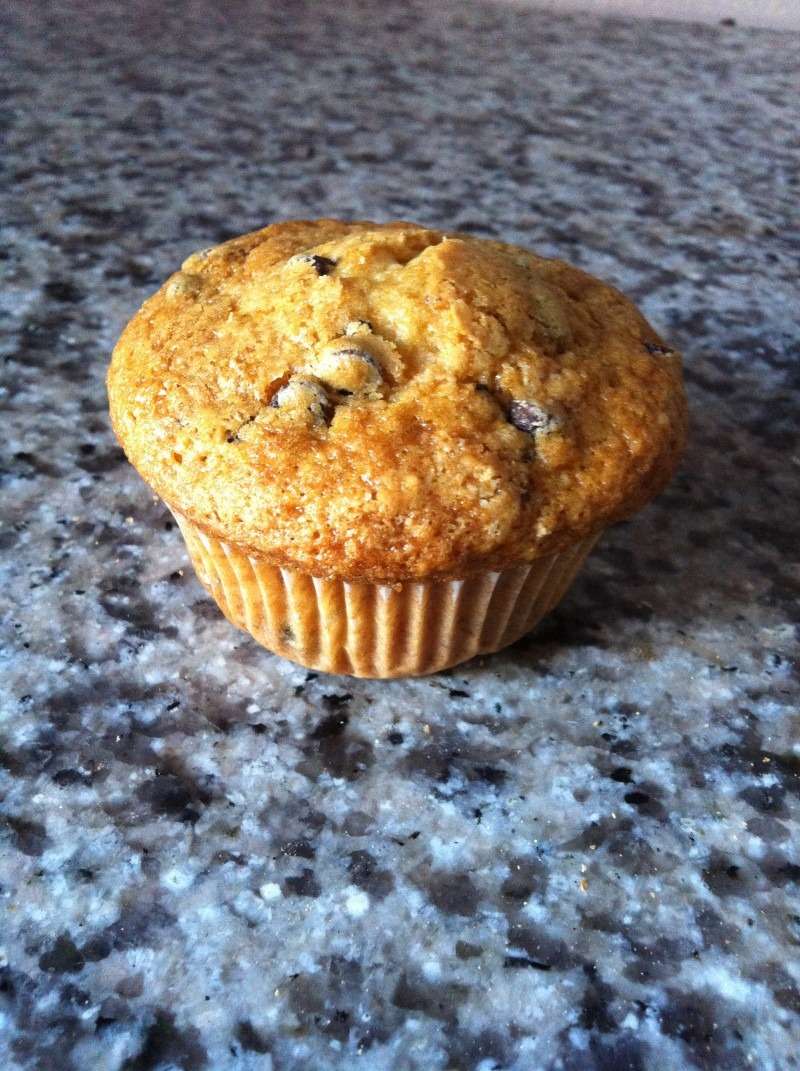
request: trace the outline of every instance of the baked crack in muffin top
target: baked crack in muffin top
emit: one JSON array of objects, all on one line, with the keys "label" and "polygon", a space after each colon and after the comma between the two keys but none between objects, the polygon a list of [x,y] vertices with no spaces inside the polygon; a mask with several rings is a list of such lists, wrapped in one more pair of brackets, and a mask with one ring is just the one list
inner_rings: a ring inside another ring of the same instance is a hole
[{"label": "baked crack in muffin top", "polygon": [[679,354],[668,348],[623,294],[572,266],[502,243],[413,225],[323,220],[279,223],[191,256],[134,317],[116,346],[108,379],[114,428],[131,462],[170,506],[213,535],[247,546],[255,556],[314,575],[383,581],[456,576],[518,564],[549,554],[636,511],[669,480],[683,444],[686,420]]}]

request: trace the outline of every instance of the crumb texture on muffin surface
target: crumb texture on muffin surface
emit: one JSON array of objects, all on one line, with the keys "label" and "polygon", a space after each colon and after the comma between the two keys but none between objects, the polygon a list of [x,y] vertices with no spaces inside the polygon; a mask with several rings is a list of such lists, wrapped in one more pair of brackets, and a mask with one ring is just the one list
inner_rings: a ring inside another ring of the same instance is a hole
[{"label": "crumb texture on muffin surface", "polygon": [[116,346],[108,378],[114,428],[131,462],[172,508],[217,537],[235,542],[279,565],[315,574],[384,581],[459,575],[526,562],[559,549],[635,511],[669,480],[683,443],[686,422],[680,363],[626,297],[580,270],[507,244],[410,225],[319,221],[279,223],[190,257],[133,318]]}]

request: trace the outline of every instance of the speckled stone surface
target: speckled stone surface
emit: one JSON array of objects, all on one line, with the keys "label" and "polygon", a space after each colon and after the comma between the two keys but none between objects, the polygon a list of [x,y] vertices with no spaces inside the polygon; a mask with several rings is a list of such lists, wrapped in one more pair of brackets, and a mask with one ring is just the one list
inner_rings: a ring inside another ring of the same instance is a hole
[{"label": "speckled stone surface", "polygon": [[[3,18],[2,405],[1,651],[0,1066],[53,1071],[295,1071],[362,1068],[366,1071],[662,1071],[796,1068],[800,1062],[800,770],[797,653],[798,132],[796,38],[752,31],[546,16],[524,7],[477,4],[254,4],[197,3],[182,5],[7,5]],[[191,574],[176,528],[124,460],[109,431],[102,378],[113,341],[136,306],[189,251],[278,218],[318,215],[401,217],[502,236],[568,258],[618,283],[686,354],[694,427],[685,465],[669,491],[635,520],[608,533],[565,603],[534,635],[501,655],[428,680],[379,683],[315,676],[271,656],[226,624]]]}]

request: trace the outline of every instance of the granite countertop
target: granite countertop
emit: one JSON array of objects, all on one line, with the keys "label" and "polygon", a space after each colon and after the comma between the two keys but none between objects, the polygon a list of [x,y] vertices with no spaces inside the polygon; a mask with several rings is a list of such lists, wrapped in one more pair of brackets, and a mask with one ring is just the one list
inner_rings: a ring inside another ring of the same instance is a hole
[{"label": "granite countertop", "polygon": [[[295,1071],[362,1068],[366,1071],[652,1071],[800,1067],[800,770],[797,642],[798,366],[798,38],[748,30],[561,16],[503,3],[227,5],[186,3],[7,5],[3,32],[2,455],[0,918],[0,1066],[51,1071]],[[571,260],[619,284],[685,354],[694,430],[683,468],[667,493],[633,521],[608,532],[563,606],[534,634],[505,652],[429,679],[378,683],[315,675],[270,655],[226,623],[194,578],[174,523],[124,460],[109,431],[103,376],[113,341],[138,304],[189,251],[282,217],[327,215],[414,219],[504,237]]]}]

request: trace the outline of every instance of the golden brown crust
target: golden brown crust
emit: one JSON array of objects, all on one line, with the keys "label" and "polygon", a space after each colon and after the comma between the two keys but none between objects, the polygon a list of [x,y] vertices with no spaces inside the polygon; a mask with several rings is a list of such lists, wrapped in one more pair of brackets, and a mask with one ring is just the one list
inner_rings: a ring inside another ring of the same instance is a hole
[{"label": "golden brown crust", "polygon": [[279,223],[191,257],[136,314],[115,348],[108,380],[113,426],[130,460],[166,502],[210,534],[235,543],[273,563],[321,576],[390,581],[426,577],[453,577],[525,562],[559,549],[637,510],[669,480],[683,445],[686,418],[679,356],[664,345],[631,303],[611,287],[562,262],[543,259],[516,246],[405,225],[323,221]]}]

